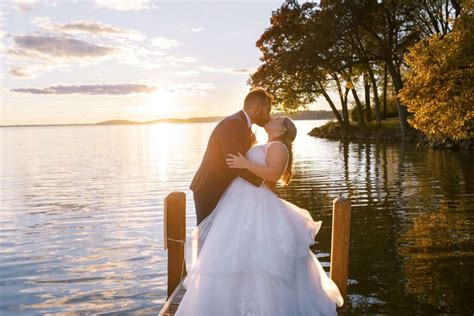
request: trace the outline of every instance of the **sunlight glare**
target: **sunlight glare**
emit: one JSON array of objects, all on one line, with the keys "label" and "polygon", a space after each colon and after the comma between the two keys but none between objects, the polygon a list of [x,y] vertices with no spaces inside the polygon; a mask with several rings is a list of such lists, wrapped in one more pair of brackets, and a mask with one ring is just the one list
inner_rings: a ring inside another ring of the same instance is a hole
[{"label": "sunlight glare", "polygon": [[151,117],[156,118],[169,118],[176,114],[177,111],[176,106],[176,101],[175,94],[167,91],[158,91],[150,95],[144,107],[143,112],[144,112]]}]

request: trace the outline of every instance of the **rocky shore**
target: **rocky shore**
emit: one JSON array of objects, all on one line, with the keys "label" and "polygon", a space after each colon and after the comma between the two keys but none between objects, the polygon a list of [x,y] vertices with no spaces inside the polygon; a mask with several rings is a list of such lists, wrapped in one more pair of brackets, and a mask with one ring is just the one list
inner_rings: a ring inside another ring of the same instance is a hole
[{"label": "rocky shore", "polygon": [[387,120],[378,124],[374,122],[368,123],[363,127],[358,125],[352,124],[345,130],[335,121],[331,121],[320,127],[317,127],[307,134],[311,136],[336,140],[357,141],[382,142],[403,142],[412,143],[429,148],[436,149],[457,149],[468,150],[474,148],[474,143],[473,139],[458,141],[445,140],[445,141],[431,140],[420,132],[414,129],[410,129],[405,139],[402,138],[398,120]]}]

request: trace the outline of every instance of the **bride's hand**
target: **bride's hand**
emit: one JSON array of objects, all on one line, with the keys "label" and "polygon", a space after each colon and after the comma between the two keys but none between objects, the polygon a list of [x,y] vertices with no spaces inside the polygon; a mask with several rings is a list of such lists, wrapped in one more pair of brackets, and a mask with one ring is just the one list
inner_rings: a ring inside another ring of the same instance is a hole
[{"label": "bride's hand", "polygon": [[246,168],[249,161],[247,160],[245,156],[243,156],[239,151],[238,155],[228,154],[228,158],[226,158],[226,162],[229,168],[233,168],[244,169]]}]

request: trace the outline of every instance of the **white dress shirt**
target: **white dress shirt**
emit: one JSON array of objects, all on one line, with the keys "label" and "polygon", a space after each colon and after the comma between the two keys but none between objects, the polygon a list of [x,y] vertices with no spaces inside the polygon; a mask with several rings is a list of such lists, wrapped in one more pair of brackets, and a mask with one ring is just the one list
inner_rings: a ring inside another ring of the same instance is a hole
[{"label": "white dress shirt", "polygon": [[253,127],[252,126],[252,122],[249,116],[243,108],[242,112],[243,111],[246,117],[249,128]]}]

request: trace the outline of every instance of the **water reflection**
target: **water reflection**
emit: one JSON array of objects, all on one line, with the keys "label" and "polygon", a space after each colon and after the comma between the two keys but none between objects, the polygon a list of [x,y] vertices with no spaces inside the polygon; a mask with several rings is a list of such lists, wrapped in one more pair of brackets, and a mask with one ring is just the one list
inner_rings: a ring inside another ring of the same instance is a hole
[{"label": "water reflection", "polygon": [[[332,147],[340,159],[326,156],[319,158],[317,152],[314,160],[297,161],[297,180],[290,188],[280,189],[281,195],[313,211],[314,216],[329,222],[332,199],[342,192],[347,194],[352,200],[353,208],[350,254],[350,281],[349,291],[352,301],[351,312],[370,312],[392,313],[396,311],[435,313],[474,312],[474,305],[471,300],[474,257],[473,223],[474,199],[472,152],[442,152],[423,149],[407,144],[337,143],[325,144]],[[324,240],[316,249],[328,253],[330,249],[330,232],[328,228],[320,238]],[[309,186],[303,179],[314,179]],[[333,168],[340,169],[340,173],[333,173]],[[331,165],[326,164],[327,160],[332,161]],[[319,140],[307,140],[314,143]]]},{"label": "water reflection", "polygon": [[[187,216],[188,232],[195,224],[192,196],[187,187],[198,166],[213,124],[163,124],[148,126],[76,126],[33,128],[0,128],[2,143],[0,242],[0,313],[34,312],[39,313],[108,313],[121,312],[149,314],[158,312],[166,296],[166,256],[162,241],[162,206],[164,195],[176,190],[187,192]],[[332,200],[340,194],[350,197],[353,205],[349,275],[350,313],[473,313],[474,307],[470,294],[474,289],[474,237],[474,169],[472,152],[433,151],[404,144],[343,143],[309,137],[305,133],[322,121],[297,121],[299,133],[295,143],[295,176],[291,186],[277,189],[282,197],[309,210],[323,224],[313,249],[328,272],[329,264]],[[261,130],[257,134],[259,141],[265,141],[265,134]]]}]

